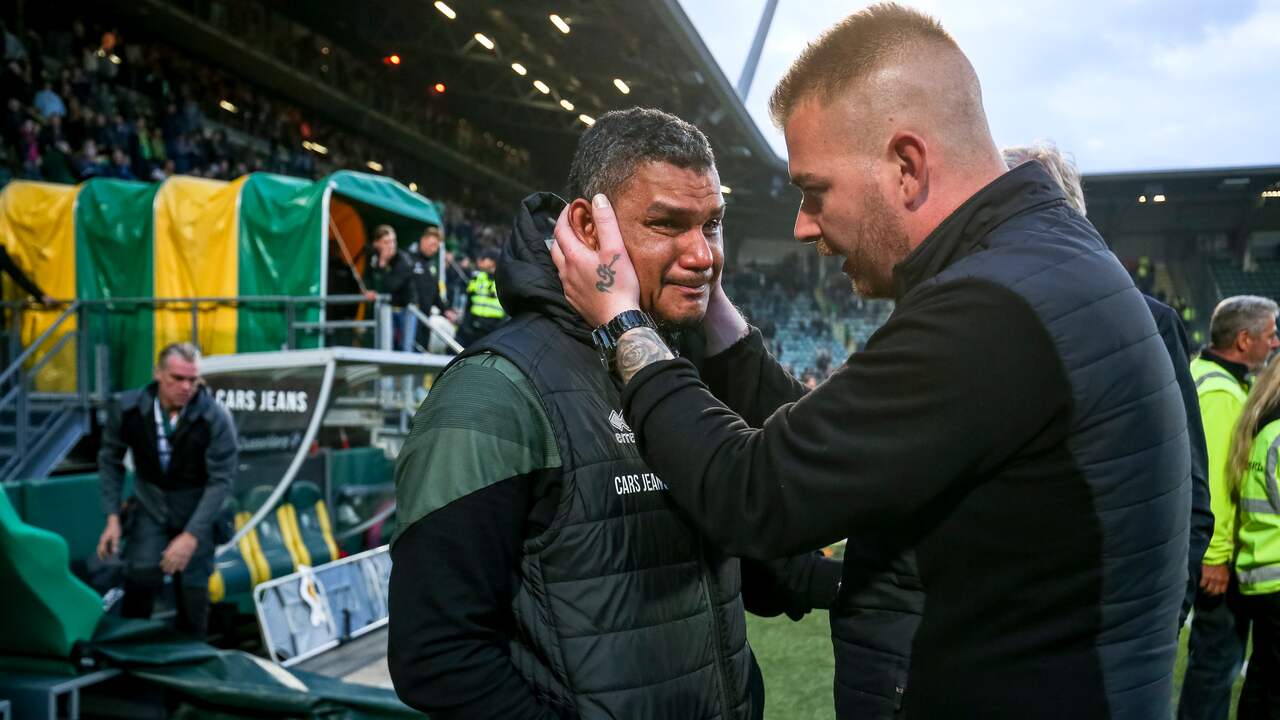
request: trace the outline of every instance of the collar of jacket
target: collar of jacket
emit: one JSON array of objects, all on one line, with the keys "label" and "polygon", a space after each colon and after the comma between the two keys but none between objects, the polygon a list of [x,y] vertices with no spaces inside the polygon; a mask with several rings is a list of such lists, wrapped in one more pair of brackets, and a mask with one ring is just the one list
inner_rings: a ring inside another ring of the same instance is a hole
[{"label": "collar of jacket", "polygon": [[1243,364],[1225,359],[1220,355],[1213,351],[1210,347],[1206,346],[1201,351],[1200,356],[1201,358],[1219,365],[1242,384],[1247,384],[1248,380],[1249,370],[1247,366]]},{"label": "collar of jacket", "polygon": [[911,253],[893,270],[894,298],[898,302],[915,287],[935,276],[982,245],[987,235],[1004,222],[1024,212],[1066,202],[1062,190],[1038,163],[1029,161],[1003,174],[972,196],[951,214]]},{"label": "collar of jacket", "polygon": [[524,313],[534,313],[546,316],[569,336],[589,345],[591,329],[565,298],[563,288],[549,250],[557,220],[566,202],[552,193],[541,192],[530,195],[523,200],[515,217],[512,235],[503,248],[495,278],[499,300],[510,316],[514,317]]},{"label": "collar of jacket", "polygon": [[[213,408],[213,400],[206,387],[202,384],[197,386],[196,391],[188,402],[181,410],[180,417],[192,418],[198,416],[208,418]],[[139,391],[136,398],[135,407],[147,418],[151,417],[150,413],[158,393],[158,383],[153,381]]]}]

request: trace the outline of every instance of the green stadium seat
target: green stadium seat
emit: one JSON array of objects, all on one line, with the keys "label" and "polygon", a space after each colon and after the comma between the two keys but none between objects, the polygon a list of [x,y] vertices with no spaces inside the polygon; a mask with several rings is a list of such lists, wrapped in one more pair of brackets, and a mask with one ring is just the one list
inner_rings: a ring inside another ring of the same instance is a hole
[{"label": "green stadium seat", "polygon": [[312,566],[318,566],[338,559],[339,553],[333,534],[329,513],[320,488],[313,483],[306,481],[298,481],[293,484],[288,495],[289,503],[292,507],[297,555],[303,555],[303,560]]},{"label": "green stadium seat", "polygon": [[[240,540],[237,544],[215,560],[215,567],[209,582],[209,593],[211,602],[219,602],[230,597],[236,597],[248,594],[259,580],[254,554],[254,533],[250,533]],[[224,504],[223,513],[229,512],[236,517],[236,531],[242,527],[248,516],[239,511],[238,503],[231,497]]]},{"label": "green stadium seat", "polygon": [[0,612],[0,654],[42,658],[69,658],[75,642],[89,640],[103,614],[101,597],[70,572],[67,543],[55,533],[29,525],[20,520],[5,492],[0,492],[0,586],[4,594],[4,612]]},{"label": "green stadium seat", "polygon": [[[287,503],[267,514],[255,528],[260,548],[260,557],[264,560],[269,578],[276,578],[293,572],[300,563],[286,534],[280,517],[288,514]],[[262,485],[254,488],[247,494],[245,505],[250,514],[255,512],[267,501],[275,486]]]}]

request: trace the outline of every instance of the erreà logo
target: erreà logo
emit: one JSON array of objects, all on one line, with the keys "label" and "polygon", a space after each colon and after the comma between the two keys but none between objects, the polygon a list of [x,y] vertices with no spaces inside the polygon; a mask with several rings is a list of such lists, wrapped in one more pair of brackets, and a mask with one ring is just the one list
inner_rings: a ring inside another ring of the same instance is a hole
[{"label": "erre\u00e0 logo", "polygon": [[615,440],[620,444],[635,444],[635,438],[634,434],[619,410],[612,410],[609,415],[608,419],[609,423],[615,430]]}]

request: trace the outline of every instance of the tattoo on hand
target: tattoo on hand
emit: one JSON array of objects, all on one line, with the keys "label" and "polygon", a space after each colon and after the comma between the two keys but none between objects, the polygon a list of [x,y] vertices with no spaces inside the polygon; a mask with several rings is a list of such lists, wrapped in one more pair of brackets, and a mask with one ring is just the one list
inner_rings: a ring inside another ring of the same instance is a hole
[{"label": "tattoo on hand", "polygon": [[655,330],[646,326],[625,332],[619,339],[616,354],[616,369],[624,384],[643,368],[655,362],[675,357]]},{"label": "tattoo on hand", "polygon": [[615,254],[609,265],[601,264],[597,266],[597,274],[601,279],[596,284],[597,291],[603,293],[609,293],[611,288],[615,283],[615,272],[612,267],[620,258],[620,254]]}]

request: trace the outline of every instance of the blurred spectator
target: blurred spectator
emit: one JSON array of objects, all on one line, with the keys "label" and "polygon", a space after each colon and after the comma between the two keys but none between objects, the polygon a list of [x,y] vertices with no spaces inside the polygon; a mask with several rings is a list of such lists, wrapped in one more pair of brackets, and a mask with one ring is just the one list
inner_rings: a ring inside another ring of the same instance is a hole
[{"label": "blurred spectator", "polygon": [[4,52],[4,59],[6,62],[15,61],[25,61],[27,58],[27,52],[23,44],[16,35],[9,31],[3,20],[0,20],[0,32],[3,36]]},{"label": "blurred spectator", "polygon": [[73,171],[80,180],[85,180],[103,174],[105,162],[98,154],[97,145],[92,139],[88,139],[83,144],[80,152],[76,154],[72,162]]},{"label": "blurred spectator", "polygon": [[111,162],[104,174],[105,177],[126,180],[131,180],[135,179],[131,169],[130,159],[121,148],[117,147],[112,150]]},{"label": "blurred spectator", "polygon": [[33,103],[40,115],[46,119],[51,118],[65,116],[66,112],[66,107],[62,99],[53,89],[53,83],[47,79],[43,83],[40,91],[36,93]]},{"label": "blurred spectator", "polygon": [[47,147],[42,159],[42,174],[44,179],[50,182],[63,183],[73,183],[77,181],[78,174],[74,168],[70,149],[66,141],[59,141]]}]

